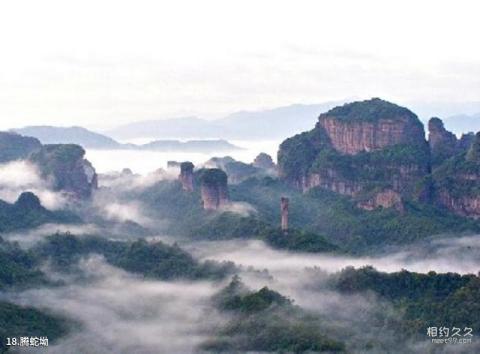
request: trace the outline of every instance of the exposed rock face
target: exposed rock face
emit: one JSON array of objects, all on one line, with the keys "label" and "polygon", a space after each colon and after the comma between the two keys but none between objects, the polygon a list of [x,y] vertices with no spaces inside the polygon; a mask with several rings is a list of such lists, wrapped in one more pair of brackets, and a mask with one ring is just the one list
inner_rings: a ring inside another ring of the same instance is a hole
[{"label": "exposed rock face", "polygon": [[466,153],[462,153],[446,161],[432,172],[435,185],[435,195],[437,204],[446,208],[456,214],[474,218],[480,218],[480,133],[476,133],[475,139]]},{"label": "exposed rock face", "polygon": [[93,190],[98,188],[97,175],[94,168],[88,160],[84,159],[85,151],[81,146],[70,144],[54,144],[50,145],[45,145],[38,151],[31,154],[30,160],[36,164],[41,172],[43,177],[51,180],[55,190],[60,190],[68,192],[78,198],[88,198],[91,194]]},{"label": "exposed rock face", "polygon": [[364,201],[359,202],[357,205],[361,208],[367,210],[373,210],[380,207],[385,208],[395,208],[397,211],[402,212],[404,211],[404,207],[402,199],[400,194],[394,191],[389,189],[389,190],[382,191],[377,193],[372,197]]},{"label": "exposed rock face", "polygon": [[429,134],[428,139],[432,157],[432,165],[437,165],[441,163],[448,158],[453,156],[461,151],[459,144],[455,135],[444,128],[444,125],[441,119],[434,117],[429,120],[428,125]]},{"label": "exposed rock face", "polygon": [[255,167],[268,170],[275,170],[276,166],[271,156],[267,154],[262,152],[255,158],[252,164]]},{"label": "exposed rock face", "polygon": [[288,231],[288,225],[289,205],[289,199],[285,197],[281,197],[281,203],[280,207],[281,215],[281,230],[285,233],[289,232]]},{"label": "exposed rock face", "polygon": [[334,149],[341,153],[345,154],[354,155],[360,152],[364,151],[368,152],[382,149],[388,146],[402,144],[422,144],[424,139],[424,134],[423,127],[414,114],[407,109],[392,104],[378,99],[371,99],[373,100],[352,103],[339,107],[333,109],[326,113],[320,115],[318,125],[324,129]]},{"label": "exposed rock face", "polygon": [[281,177],[291,184],[305,191],[314,187],[318,187],[363,200],[374,191],[379,190],[392,191],[374,198],[369,205],[388,205],[394,202],[393,192],[402,197],[411,196],[415,193],[417,183],[430,172],[430,158],[428,146],[425,138],[422,124],[414,114],[405,108],[377,99],[367,101],[357,102],[335,108],[319,116],[319,121],[314,129],[288,139],[281,144],[278,156],[279,172]]},{"label": "exposed rock face", "polygon": [[193,178],[194,180],[193,174],[194,164],[190,162],[184,162],[180,164],[180,172],[179,179],[182,185],[182,189],[186,191],[191,192],[193,191]]},{"label": "exposed rock face", "polygon": [[217,168],[211,169],[206,169],[200,172],[201,197],[203,202],[203,208],[206,210],[216,210],[226,205],[229,201],[228,190],[228,186],[227,182],[228,178],[225,172]]},{"label": "exposed rock face", "polygon": [[0,132],[0,163],[2,163],[14,160],[27,158],[31,153],[40,149],[42,145],[38,139],[30,137],[26,137],[15,133],[5,132]]}]

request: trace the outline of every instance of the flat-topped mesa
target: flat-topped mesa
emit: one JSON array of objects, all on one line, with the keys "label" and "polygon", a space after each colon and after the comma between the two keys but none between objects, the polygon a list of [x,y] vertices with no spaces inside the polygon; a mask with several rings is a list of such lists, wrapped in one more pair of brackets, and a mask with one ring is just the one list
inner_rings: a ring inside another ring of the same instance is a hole
[{"label": "flat-topped mesa", "polygon": [[289,184],[305,192],[312,188],[321,188],[351,197],[364,209],[373,209],[379,207],[394,207],[401,210],[399,200],[414,198],[428,199],[429,195],[429,187],[419,190],[419,183],[430,173],[430,151],[426,141],[422,123],[418,120],[417,116],[407,109],[379,99],[372,99],[367,101],[356,102],[337,107],[321,115],[314,129],[289,138],[282,142],[278,154],[278,169],[280,177]]},{"label": "flat-topped mesa", "polygon": [[228,178],[226,173],[220,169],[216,168],[209,169],[205,169],[201,171],[200,176],[201,196],[203,203],[203,208],[206,210],[216,210],[224,206],[229,203],[228,188]]},{"label": "flat-topped mesa", "polygon": [[51,144],[42,146],[40,150],[31,154],[28,159],[37,165],[43,177],[52,181],[54,190],[59,190],[67,192],[80,199],[90,197],[93,190],[98,189],[98,178],[95,170],[90,162],[84,158],[85,154],[85,150],[80,146],[72,144]]},{"label": "flat-topped mesa", "polygon": [[182,189],[185,191],[192,192],[194,188],[193,186],[193,182],[194,178],[193,173],[194,167],[193,163],[189,162],[182,162],[180,165],[180,172],[179,179],[182,185]]},{"label": "flat-topped mesa", "polygon": [[289,205],[289,199],[285,197],[281,197],[280,209],[281,213],[281,229],[286,235],[288,232],[288,225]]},{"label": "flat-topped mesa", "polygon": [[421,144],[425,141],[423,126],[415,114],[408,109],[380,99],[375,97],[374,99],[346,104],[332,109],[320,115],[317,125],[324,129],[333,147],[340,153],[354,155],[363,151],[369,152],[382,149],[388,146],[402,144]]}]

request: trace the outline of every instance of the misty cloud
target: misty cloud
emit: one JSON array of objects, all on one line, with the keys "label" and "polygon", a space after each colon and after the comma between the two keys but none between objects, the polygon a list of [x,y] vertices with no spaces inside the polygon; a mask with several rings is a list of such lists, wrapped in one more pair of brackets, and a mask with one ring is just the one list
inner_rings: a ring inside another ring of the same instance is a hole
[{"label": "misty cloud", "polygon": [[30,191],[36,194],[39,198],[43,206],[49,209],[59,209],[65,206],[68,202],[68,196],[64,193],[56,192],[51,189],[51,184],[47,181],[41,178],[36,166],[26,161],[15,161],[0,165],[0,198],[11,203],[15,202],[20,194],[26,191]]},{"label": "misty cloud", "polygon": [[204,282],[168,282],[144,280],[108,265],[98,256],[92,256],[81,262],[80,267],[89,279],[87,283],[71,283],[61,287],[37,289],[26,291],[15,295],[13,299],[16,303],[32,305],[50,309],[54,312],[67,316],[80,322],[80,328],[76,328],[69,336],[59,340],[57,344],[49,346],[47,353],[75,354],[83,352],[98,353],[190,353],[212,333],[212,325],[220,323],[222,319],[210,306],[209,299],[219,286]]}]

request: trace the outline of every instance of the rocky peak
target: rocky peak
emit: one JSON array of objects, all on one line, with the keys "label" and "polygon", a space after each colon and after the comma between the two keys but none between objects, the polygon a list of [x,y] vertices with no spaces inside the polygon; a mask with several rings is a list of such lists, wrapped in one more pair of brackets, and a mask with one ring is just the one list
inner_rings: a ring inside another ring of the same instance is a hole
[{"label": "rocky peak", "polygon": [[209,169],[205,169],[200,172],[200,176],[201,196],[203,203],[203,208],[206,210],[216,210],[227,204],[229,199],[228,194],[228,178],[226,173],[220,169],[216,168]]},{"label": "rocky peak", "polygon": [[189,192],[193,191],[193,171],[194,167],[193,163],[189,162],[182,162],[180,165],[180,172],[179,179],[182,185],[182,189]]},{"label": "rocky peak", "polygon": [[445,129],[443,122],[440,118],[434,117],[429,120],[428,125],[429,136],[428,138],[429,144],[432,150],[436,149],[442,146],[448,145],[454,148],[457,142],[456,136],[452,133]]},{"label": "rocky peak", "polygon": [[431,152],[432,160],[432,165],[437,165],[443,162],[444,160],[453,156],[459,152],[459,143],[455,135],[447,130],[445,128],[442,120],[436,117],[434,117],[429,120],[428,125],[428,132],[429,130],[428,140]]},{"label": "rocky peak", "polygon": [[480,164],[480,132],[477,132],[473,141],[468,151],[467,150],[466,160],[472,162],[479,164]]},{"label": "rocky peak", "polygon": [[30,160],[37,165],[43,177],[51,180],[55,190],[61,190],[72,194],[78,198],[85,198],[89,197],[94,189],[98,188],[97,175],[95,170],[92,165],[88,160],[84,159],[85,151],[82,147],[72,144],[52,144],[50,145],[44,145],[39,151],[35,152],[30,156]]},{"label": "rocky peak", "polygon": [[334,149],[343,154],[355,155],[360,152],[369,152],[383,149],[388,146],[403,144],[413,144],[420,145],[425,143],[423,126],[415,114],[405,108],[377,98],[369,100],[350,103],[334,108],[327,112],[320,115],[316,127],[324,129]]}]

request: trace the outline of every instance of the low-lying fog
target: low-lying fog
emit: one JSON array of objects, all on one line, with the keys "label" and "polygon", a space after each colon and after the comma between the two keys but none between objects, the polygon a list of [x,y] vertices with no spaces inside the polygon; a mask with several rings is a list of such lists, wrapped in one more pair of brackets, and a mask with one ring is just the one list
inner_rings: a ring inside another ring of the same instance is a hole
[{"label": "low-lying fog", "polygon": [[[171,282],[146,280],[106,264],[102,257],[93,255],[81,261],[82,276],[68,277],[66,286],[30,290],[8,295],[10,300],[17,303],[49,309],[77,320],[81,326],[49,348],[47,353],[193,353],[213,332],[215,327],[225,322],[226,318],[215,310],[209,300],[213,294],[227,284],[229,279],[219,283],[206,281],[188,282]],[[428,251],[418,253],[418,248],[403,248],[388,256],[382,257],[358,258],[317,254],[305,254],[274,250],[260,241],[181,242],[181,246],[201,259],[230,260],[242,266],[241,279],[254,290],[266,285],[294,299],[295,303],[324,317],[327,322],[337,329],[348,331],[350,341],[365,342],[376,336],[374,322],[377,312],[394,311],[389,305],[367,295],[343,295],[324,288],[325,275],[351,265],[359,267],[367,264],[388,272],[404,269],[420,272],[434,270],[440,272],[452,271],[462,273],[478,272],[479,267],[480,235],[453,239],[442,239],[431,241]],[[49,225],[24,234],[24,245],[37,241],[57,227],[64,232],[70,229],[65,225]],[[409,352],[421,352],[426,349],[420,343],[406,343]],[[70,232],[95,232],[94,227],[90,225],[82,229],[78,225],[71,228]],[[387,343],[395,341],[395,334],[383,329],[381,334]],[[169,243],[173,242],[172,237],[154,237]],[[263,272],[253,272],[248,267],[268,271],[269,277]],[[19,240],[18,234],[12,234],[5,237]],[[55,272],[46,270],[51,277],[59,277]]]},{"label": "low-lying fog", "polygon": [[119,171],[126,167],[130,168],[133,172],[142,174],[150,172],[159,168],[167,168],[167,161],[190,161],[197,165],[203,163],[213,157],[217,157],[230,156],[239,161],[247,163],[251,163],[260,152],[264,152],[270,155],[275,160],[280,141],[228,141],[242,149],[227,152],[223,151],[208,153],[176,152],[166,152],[135,150],[102,150],[88,149],[86,157],[95,167],[98,172],[103,173],[113,171]]}]

